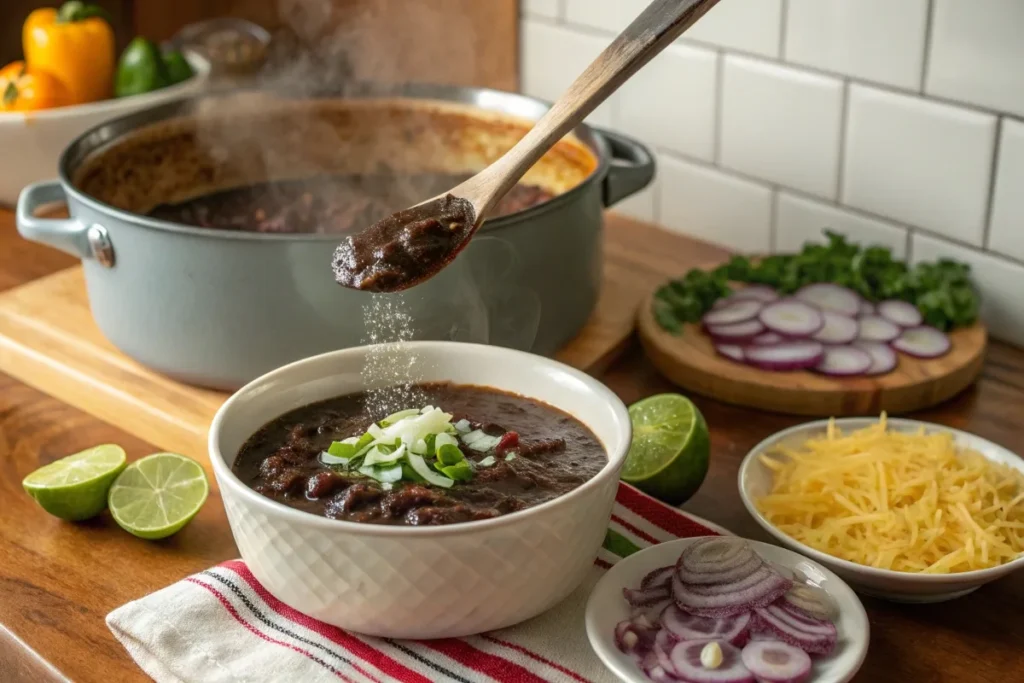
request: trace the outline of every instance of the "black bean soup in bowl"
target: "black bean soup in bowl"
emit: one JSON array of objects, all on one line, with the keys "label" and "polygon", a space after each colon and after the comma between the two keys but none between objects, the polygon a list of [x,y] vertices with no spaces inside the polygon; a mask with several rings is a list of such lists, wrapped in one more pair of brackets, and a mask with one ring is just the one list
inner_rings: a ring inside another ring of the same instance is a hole
[{"label": "black bean soup in bowl", "polygon": [[373,524],[417,526],[442,525],[489,519],[547,502],[578,487],[596,475],[609,462],[604,448],[592,431],[571,415],[543,402],[488,387],[440,382],[413,385],[404,394],[416,397],[415,405],[387,415],[375,415],[366,407],[372,403],[364,391],[314,403],[288,412],[263,427],[244,443],[232,468],[244,483],[262,495],[290,507],[333,519]]}]

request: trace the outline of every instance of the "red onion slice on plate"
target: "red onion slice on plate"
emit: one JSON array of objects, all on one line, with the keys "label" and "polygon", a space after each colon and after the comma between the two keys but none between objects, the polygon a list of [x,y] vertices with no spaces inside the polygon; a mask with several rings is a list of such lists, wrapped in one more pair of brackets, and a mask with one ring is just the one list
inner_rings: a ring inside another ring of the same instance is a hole
[{"label": "red onion slice on plate", "polygon": [[746,645],[741,652],[741,660],[746,668],[753,674],[759,683],[803,683],[810,678],[812,665],[810,657],[801,649],[780,641],[755,641]]},{"label": "red onion slice on plate", "polygon": [[798,340],[769,346],[749,346],[744,350],[746,363],[762,369],[778,371],[788,371],[812,368],[820,362],[824,353],[824,348],[821,343],[811,340]]},{"label": "red onion slice on plate", "polygon": [[755,616],[752,631],[756,633],[768,633],[780,640],[812,654],[829,654],[836,644],[837,636],[834,625],[826,621],[831,628],[829,633],[823,632],[815,633],[809,632],[807,626],[796,621],[791,614],[773,604],[768,606],[754,609]]},{"label": "red onion slice on plate", "polygon": [[830,283],[817,283],[805,286],[795,292],[794,296],[798,299],[814,305],[821,309],[835,312],[850,317],[860,314],[862,298],[852,290],[842,286]]},{"label": "red onion slice on plate", "polygon": [[754,683],[755,679],[742,663],[740,650],[726,642],[717,641],[722,653],[721,665],[713,669],[704,666],[701,659],[701,653],[709,641],[690,641],[676,644],[669,655],[679,678],[688,683]]},{"label": "red onion slice on plate", "polygon": [[868,353],[872,360],[872,364],[866,372],[867,375],[878,375],[890,372],[896,368],[898,364],[898,358],[896,352],[889,345],[879,342],[873,342],[855,341],[852,345]]},{"label": "red onion slice on plate", "polygon": [[814,369],[818,372],[825,375],[839,377],[847,377],[865,374],[872,365],[872,359],[868,352],[852,346],[825,347],[824,355],[821,361]]},{"label": "red onion slice on plate", "polygon": [[848,344],[857,338],[859,330],[859,322],[855,319],[829,311],[823,311],[824,326],[810,338],[825,344]]},{"label": "red onion slice on plate", "polygon": [[911,303],[899,300],[887,300],[877,304],[877,314],[886,319],[901,327],[906,328],[920,326],[923,322],[923,317],[920,311]]},{"label": "red onion slice on plate", "polygon": [[787,299],[765,305],[758,314],[758,319],[770,330],[787,337],[805,338],[815,334],[824,326],[824,318],[818,309],[804,302],[793,299]]},{"label": "red onion slice on plate", "polygon": [[765,332],[753,338],[750,343],[756,345],[774,345],[786,341],[786,338],[774,332]]},{"label": "red onion slice on plate", "polygon": [[880,316],[864,316],[859,319],[860,327],[858,338],[861,341],[884,342],[890,342],[900,336],[902,329],[890,321]]},{"label": "red onion slice on plate", "polygon": [[666,585],[653,587],[645,590],[637,590],[629,588],[623,588],[623,593],[625,598],[630,605],[634,607],[646,607],[656,604],[669,598],[669,587]]},{"label": "red onion slice on plate", "polygon": [[875,304],[865,300],[862,300],[859,312],[859,316],[875,315],[877,311]]},{"label": "red onion slice on plate", "polygon": [[743,363],[745,360],[745,354],[742,346],[735,344],[720,343],[714,345],[716,352],[720,355],[736,362]]},{"label": "red onion slice on plate", "polygon": [[727,325],[742,322],[756,317],[764,305],[762,302],[750,299],[746,299],[712,310],[703,316],[702,321],[706,326]]},{"label": "red onion slice on plate", "polygon": [[915,357],[925,359],[936,358],[946,354],[951,348],[951,342],[948,336],[937,329],[929,326],[920,326],[905,330],[892,342],[892,346],[898,350]]},{"label": "red onion slice on plate", "polygon": [[673,578],[672,593],[674,599],[681,609],[695,615],[713,617],[725,617],[737,615],[754,608],[769,605],[787,592],[793,583],[772,571],[762,575],[758,582],[743,589],[719,594],[704,594],[693,591],[690,586],[681,581],[677,575]]},{"label": "red onion slice on plate", "polygon": [[715,340],[730,343],[744,343],[756,337],[765,331],[764,325],[754,317],[752,319],[736,323],[721,325],[706,325],[705,329]]},{"label": "red onion slice on plate", "polygon": [[641,581],[641,589],[644,590],[663,586],[667,589],[670,584],[671,576],[675,568],[673,564],[668,566],[662,567],[653,570],[645,575]]},{"label": "red onion slice on plate", "polygon": [[751,617],[750,611],[729,617],[716,618],[704,617],[689,614],[680,609],[677,605],[670,605],[662,612],[660,621],[663,629],[667,631],[678,640],[725,640],[735,645],[739,645],[746,641]]}]

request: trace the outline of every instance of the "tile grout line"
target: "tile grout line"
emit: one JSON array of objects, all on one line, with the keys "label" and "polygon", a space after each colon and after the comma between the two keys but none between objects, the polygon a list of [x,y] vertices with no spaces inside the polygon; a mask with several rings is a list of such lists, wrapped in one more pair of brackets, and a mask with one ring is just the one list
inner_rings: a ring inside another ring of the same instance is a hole
[{"label": "tile grout line", "polygon": [[989,185],[987,195],[987,201],[982,228],[982,247],[986,252],[995,253],[990,251],[991,225],[993,217],[999,168],[1000,155],[1003,132],[1003,118],[999,117],[996,122],[993,144],[991,165],[989,171]]},{"label": "tile grout line", "polygon": [[843,191],[843,185],[845,177],[845,161],[847,150],[847,134],[849,123],[850,95],[851,82],[847,79],[843,84],[841,98],[841,109],[840,114],[837,164],[835,196],[835,201],[838,205],[842,205]]},{"label": "tile grout line", "polygon": [[722,121],[724,106],[725,50],[719,50],[716,56],[716,67],[714,100],[715,106],[712,158],[715,164],[721,164],[721,158],[723,127]]},{"label": "tile grout line", "polygon": [[926,81],[930,66],[930,61],[933,27],[933,18],[935,10],[935,0],[928,0],[925,15],[924,38],[923,44],[922,65],[919,86],[917,92],[923,96],[925,96]]}]

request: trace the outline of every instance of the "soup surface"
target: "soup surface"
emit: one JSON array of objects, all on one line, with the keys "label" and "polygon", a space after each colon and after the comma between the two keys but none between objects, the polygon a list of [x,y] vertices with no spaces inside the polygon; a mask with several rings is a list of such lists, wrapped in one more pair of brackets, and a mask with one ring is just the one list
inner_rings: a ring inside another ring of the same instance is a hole
[{"label": "soup surface", "polygon": [[232,468],[242,481],[259,493],[288,506],[322,516],[346,521],[398,525],[441,525],[492,518],[546,502],[575,489],[597,474],[607,463],[606,451],[589,428],[568,414],[549,405],[517,395],[483,387],[432,382],[415,386],[416,402],[442,409],[460,429],[451,432],[471,474],[447,488],[405,478],[394,483],[384,483],[342,466],[325,464],[324,453],[343,439],[365,435],[381,417],[366,413],[366,394],[351,394],[306,406],[290,412],[265,425],[243,445]]},{"label": "soup surface", "polygon": [[[318,233],[341,234],[362,230],[398,211],[450,190],[471,176],[442,173],[407,175],[389,173],[377,175],[339,175],[263,183],[209,194],[176,204],[160,204],[149,213],[156,218],[205,228],[278,233]],[[521,183],[513,188],[498,204],[491,217],[510,214],[543,202],[553,197],[552,193],[540,187]]]}]

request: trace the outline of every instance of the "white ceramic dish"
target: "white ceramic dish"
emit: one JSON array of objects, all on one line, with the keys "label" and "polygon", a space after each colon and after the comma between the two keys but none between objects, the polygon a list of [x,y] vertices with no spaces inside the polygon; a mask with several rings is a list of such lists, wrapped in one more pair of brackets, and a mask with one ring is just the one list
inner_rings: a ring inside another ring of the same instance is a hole
[{"label": "white ceramic dish", "polygon": [[206,86],[211,66],[206,58],[188,52],[187,57],[195,72],[193,77],[181,83],[149,93],[128,97],[34,112],[0,112],[0,147],[3,163],[0,163],[0,205],[15,206],[20,191],[29,184],[57,176],[58,161],[65,148],[82,133],[108,120],[120,117],[135,111],[200,93]]},{"label": "white ceramic dish", "polygon": [[[757,456],[782,444],[798,445],[812,436],[824,434],[829,420],[819,420],[784,430],[764,440],[750,451],[741,464],[738,480],[741,498],[748,511],[763,528],[785,545],[823,564],[850,583],[861,593],[900,602],[919,603],[938,602],[955,598],[971,592],[983,585],[1024,567],[1024,557],[994,568],[945,575],[908,573],[868,567],[825,554],[795,540],[774,527],[756,508],[753,500],[769,492],[772,479],[771,472],[760,461]],[[1009,465],[1024,473],[1024,460],[1009,450],[975,435],[939,425],[915,420],[888,418],[889,428],[904,431],[916,431],[922,427],[929,431],[951,432],[958,446],[974,449],[990,460]],[[877,418],[845,418],[836,420],[836,426],[845,432],[852,431],[877,423]]]},{"label": "white ceramic dish", "polygon": [[[689,538],[663,543],[643,550],[619,562],[606,573],[596,585],[587,604],[585,623],[591,645],[602,662],[623,681],[630,683],[651,683],[649,679],[628,655],[621,652],[615,645],[613,632],[616,624],[630,617],[630,608],[623,597],[622,589],[626,587],[636,588],[647,573],[657,568],[675,563],[685,547],[698,539]],[[752,548],[766,560],[807,576],[834,599],[840,613],[836,623],[839,639],[835,651],[827,657],[815,657],[813,671],[808,683],[844,683],[852,679],[863,663],[867,653],[869,640],[869,622],[862,604],[850,587],[831,571],[817,563],[789,550],[765,543],[750,541]]]},{"label": "white ceramic dish", "polygon": [[229,398],[216,414],[209,433],[209,454],[235,541],[255,577],[282,602],[314,618],[367,635],[414,639],[457,637],[510,626],[542,613],[566,597],[585,578],[603,541],[617,490],[619,473],[631,440],[631,425],[625,406],[610,390],[586,374],[549,359],[499,347],[447,342],[415,342],[402,345],[401,352],[415,358],[416,381],[442,381],[489,386],[534,398],[564,410],[588,426],[604,445],[610,461],[595,477],[569,493],[541,505],[490,520],[438,527],[387,526],[337,521],[298,511],[265,498],[242,483],[229,469],[243,442],[263,425],[290,410],[324,399],[372,388],[362,377],[370,347],[351,348],[295,362],[251,382]]}]

